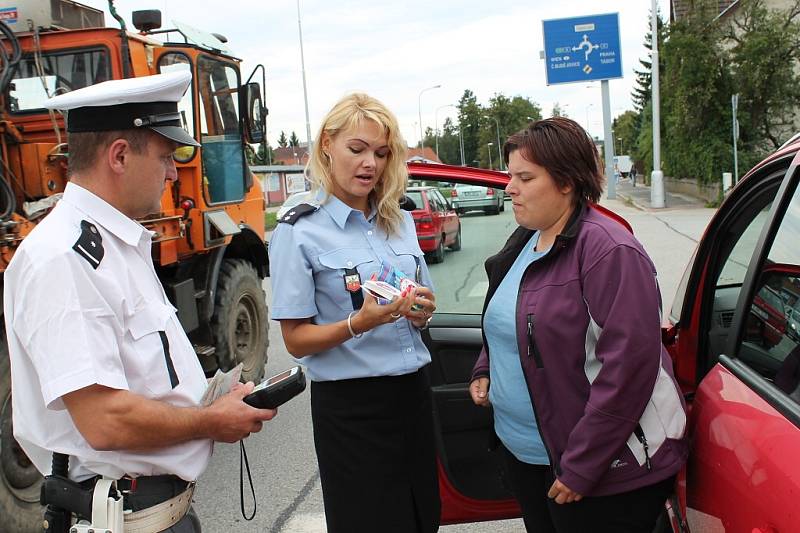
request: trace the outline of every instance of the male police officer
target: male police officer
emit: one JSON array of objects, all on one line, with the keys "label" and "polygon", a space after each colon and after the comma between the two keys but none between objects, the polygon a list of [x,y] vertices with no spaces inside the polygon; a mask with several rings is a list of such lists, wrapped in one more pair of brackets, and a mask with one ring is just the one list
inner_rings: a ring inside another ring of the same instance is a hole
[{"label": "male police officer", "polygon": [[[254,385],[239,386],[207,407],[197,405],[207,386],[203,371],[158,279],[151,260],[151,233],[134,219],[160,211],[160,200],[167,184],[177,178],[172,152],[180,145],[199,145],[180,125],[177,104],[192,79],[188,71],[102,83],[54,97],[45,104],[49,108],[67,110],[70,179],[61,201],[21,244],[5,274],[5,314],[11,362],[15,437],[40,472],[49,473],[53,452],[69,455],[71,480],[89,483],[98,475],[116,479],[126,496],[125,508],[144,509],[174,498],[187,503],[195,481],[208,465],[213,441],[234,442],[260,430],[263,422],[272,418],[276,411],[254,409],[241,401]],[[166,513],[158,527],[149,531],[199,531],[198,518],[184,508],[178,515]]]}]

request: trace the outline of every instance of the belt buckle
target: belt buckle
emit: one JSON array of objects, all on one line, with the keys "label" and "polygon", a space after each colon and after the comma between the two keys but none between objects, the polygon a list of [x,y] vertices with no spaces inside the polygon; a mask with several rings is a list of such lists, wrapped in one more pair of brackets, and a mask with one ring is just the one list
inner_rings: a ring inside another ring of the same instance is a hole
[{"label": "belt buckle", "polygon": [[118,486],[120,492],[124,494],[131,494],[136,492],[137,482],[137,478],[132,478],[128,476],[123,476],[119,481],[123,482],[123,487],[127,484],[127,488],[119,488]]}]

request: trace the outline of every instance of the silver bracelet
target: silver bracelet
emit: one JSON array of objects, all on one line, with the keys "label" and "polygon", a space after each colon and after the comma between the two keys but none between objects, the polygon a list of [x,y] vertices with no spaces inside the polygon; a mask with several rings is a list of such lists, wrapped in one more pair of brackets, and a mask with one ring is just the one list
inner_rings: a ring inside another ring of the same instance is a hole
[{"label": "silver bracelet", "polygon": [[363,332],[356,334],[352,327],[352,325],[351,320],[353,315],[357,313],[357,311],[351,311],[347,318],[347,325],[351,338],[360,338],[363,334]]}]

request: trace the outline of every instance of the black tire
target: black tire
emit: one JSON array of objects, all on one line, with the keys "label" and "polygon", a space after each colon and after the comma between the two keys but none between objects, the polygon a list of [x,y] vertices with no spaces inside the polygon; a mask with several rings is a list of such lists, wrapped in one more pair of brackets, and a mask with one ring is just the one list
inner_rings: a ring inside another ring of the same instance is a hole
[{"label": "black tire", "polygon": [[462,245],[461,240],[461,228],[460,223],[457,231],[455,241],[448,247],[453,251],[457,251],[461,250]]},{"label": "black tire", "polygon": [[215,343],[217,363],[222,370],[226,371],[243,362],[242,380],[257,382],[263,377],[267,361],[268,335],[268,314],[264,291],[255,268],[244,259],[225,259],[220,270],[215,301],[215,310],[211,321],[212,333]]},{"label": "black tire", "polygon": [[0,325],[0,387],[0,515],[2,519],[0,530],[5,531],[25,533],[42,533],[43,508],[39,503],[40,486],[43,478],[32,464],[13,438],[11,403],[11,381],[9,359],[4,326]]},{"label": "black tire", "polygon": [[505,210],[505,204],[503,200],[502,199],[499,205],[499,210],[500,212],[504,212]]},{"label": "black tire", "polygon": [[442,263],[444,259],[444,235],[442,235],[440,239],[439,243],[437,247],[430,255],[430,263]]},{"label": "black tire", "polygon": [[494,207],[487,208],[486,213],[490,215],[498,215],[500,211],[500,208],[497,206],[492,206]]}]

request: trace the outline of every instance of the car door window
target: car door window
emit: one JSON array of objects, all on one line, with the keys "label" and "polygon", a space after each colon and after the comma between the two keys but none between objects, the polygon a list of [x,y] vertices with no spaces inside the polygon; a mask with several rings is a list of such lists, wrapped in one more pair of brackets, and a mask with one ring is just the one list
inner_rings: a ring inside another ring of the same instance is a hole
[{"label": "car door window", "polygon": [[[445,252],[444,260],[440,263],[427,262],[433,279],[436,292],[437,313],[451,313],[480,315],[488,284],[484,267],[484,263],[487,258],[497,253],[517,226],[512,211],[507,210],[496,215],[480,210],[473,210],[455,215],[461,230],[460,236],[453,235],[453,240],[449,240]],[[437,211],[448,212],[448,205],[441,192],[449,195],[454,188],[452,183],[441,181],[426,181],[427,185],[435,187],[428,192],[428,199]],[[502,189],[494,189],[498,192]]]},{"label": "car door window", "polygon": [[[779,181],[775,180],[767,186],[762,187],[747,203],[737,207],[731,216],[736,218],[727,224],[726,230],[720,235],[718,247],[713,254],[719,259],[710,267],[719,273],[713,281],[713,295],[711,315],[707,323],[707,348],[704,366],[706,370],[716,364],[719,355],[725,352],[730,333],[731,327],[743,281],[762,230],[766,222],[778,189]],[[682,280],[679,291],[686,291],[687,285]],[[786,169],[776,172],[775,177],[782,177]],[[685,301],[684,297],[679,295],[675,301]]]},{"label": "car door window", "polygon": [[797,244],[800,237],[800,188],[794,192],[791,202],[780,221],[776,234],[757,279],[754,295],[746,307],[747,313],[744,319],[743,339],[739,347],[738,358],[786,393],[796,402],[800,403],[800,322],[797,314],[800,307],[800,248]]}]

